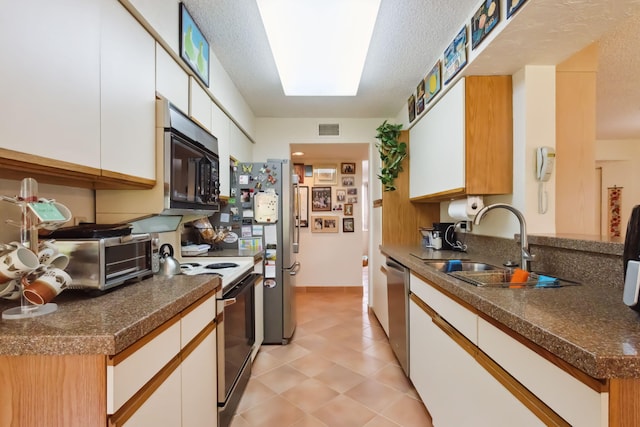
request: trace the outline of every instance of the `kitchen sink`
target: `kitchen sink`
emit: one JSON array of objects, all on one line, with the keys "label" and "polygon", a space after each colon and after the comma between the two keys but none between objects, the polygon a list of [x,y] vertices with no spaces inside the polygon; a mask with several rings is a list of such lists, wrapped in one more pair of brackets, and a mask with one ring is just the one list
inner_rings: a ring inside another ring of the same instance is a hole
[{"label": "kitchen sink", "polygon": [[451,272],[477,272],[497,270],[504,270],[503,268],[480,262],[464,260],[440,260],[436,261],[425,261],[426,264],[438,271],[450,273]]},{"label": "kitchen sink", "polygon": [[513,271],[508,269],[501,268],[487,271],[459,271],[449,272],[448,274],[473,285],[481,287],[497,287],[513,289],[542,288],[558,288],[566,286],[578,285],[581,283],[573,281],[535,273],[530,273],[526,280],[518,280],[513,278]]}]

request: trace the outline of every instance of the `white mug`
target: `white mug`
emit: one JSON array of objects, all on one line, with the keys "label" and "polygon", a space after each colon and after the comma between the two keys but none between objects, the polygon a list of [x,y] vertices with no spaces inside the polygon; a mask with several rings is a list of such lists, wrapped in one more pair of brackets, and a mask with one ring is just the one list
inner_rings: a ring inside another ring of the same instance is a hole
[{"label": "white mug", "polygon": [[43,274],[31,282],[27,281],[26,277],[21,280],[24,286],[23,293],[24,297],[30,302],[37,305],[42,305],[47,303],[69,286],[72,282],[71,277],[64,271],[58,268],[48,267]]},{"label": "white mug", "polygon": [[7,282],[25,275],[35,270],[40,264],[37,256],[29,249],[19,244],[12,244],[16,247],[12,250],[4,251],[0,257],[0,283],[5,283]]}]

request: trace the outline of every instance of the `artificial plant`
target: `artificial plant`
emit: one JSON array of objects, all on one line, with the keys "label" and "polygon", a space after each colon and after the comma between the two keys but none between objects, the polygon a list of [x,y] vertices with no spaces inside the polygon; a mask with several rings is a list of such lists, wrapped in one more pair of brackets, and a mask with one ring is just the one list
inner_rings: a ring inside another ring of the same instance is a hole
[{"label": "artificial plant", "polygon": [[396,190],[394,181],[402,170],[402,161],[407,157],[407,147],[406,143],[397,141],[403,124],[389,124],[386,119],[377,129],[377,133],[376,138],[380,141],[376,146],[378,150],[382,164],[378,177],[383,185],[385,191],[392,191]]}]

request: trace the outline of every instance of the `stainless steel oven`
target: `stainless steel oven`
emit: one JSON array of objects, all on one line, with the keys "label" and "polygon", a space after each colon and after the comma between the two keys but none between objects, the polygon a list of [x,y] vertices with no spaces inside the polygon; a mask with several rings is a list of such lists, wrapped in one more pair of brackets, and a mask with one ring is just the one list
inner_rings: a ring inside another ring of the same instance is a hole
[{"label": "stainless steel oven", "polygon": [[251,374],[251,364],[250,357],[255,340],[255,297],[254,284],[262,275],[250,272],[224,289],[222,299],[218,299],[218,312],[222,314],[222,320],[217,327],[218,352],[217,356],[218,370],[218,391],[219,427],[225,427],[229,426]]}]

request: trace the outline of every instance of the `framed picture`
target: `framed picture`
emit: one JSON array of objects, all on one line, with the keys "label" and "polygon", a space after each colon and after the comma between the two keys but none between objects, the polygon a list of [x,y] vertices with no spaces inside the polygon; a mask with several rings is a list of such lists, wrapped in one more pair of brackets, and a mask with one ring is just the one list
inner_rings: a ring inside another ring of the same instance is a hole
[{"label": "framed picture", "polygon": [[344,174],[351,175],[356,173],[356,164],[354,163],[342,163],[341,166],[341,173]]},{"label": "framed picture", "polygon": [[312,187],[312,211],[331,211],[331,187]]},{"label": "framed picture", "polygon": [[346,187],[353,186],[354,184],[354,177],[346,176],[347,177],[342,177],[342,186]]},{"label": "framed picture", "polygon": [[411,122],[415,119],[416,115],[415,100],[415,96],[413,93],[409,98],[407,102],[408,104],[408,110],[409,122]]},{"label": "framed picture", "polygon": [[294,163],[293,168],[294,173],[298,176],[298,183],[302,184],[304,181],[305,174],[304,172],[305,166],[304,164]]},{"label": "framed picture", "polygon": [[313,168],[314,182],[315,185],[337,185],[337,165],[323,165],[315,166],[315,164]]},{"label": "framed picture", "polygon": [[299,225],[301,227],[308,227],[308,222],[309,218],[308,214],[309,186],[300,186],[297,194],[295,199],[296,225]]},{"label": "framed picture", "polygon": [[354,222],[354,218],[343,218],[343,232],[353,232],[355,231]]},{"label": "framed picture", "polygon": [[424,80],[421,80],[417,86],[416,107],[416,113],[417,115],[421,114],[424,110],[425,106],[425,84]]},{"label": "framed picture", "polygon": [[313,166],[311,165],[305,165],[304,168],[304,176],[307,177],[313,177]]},{"label": "framed picture", "polygon": [[210,67],[209,54],[209,44],[183,3],[181,1],[180,6],[180,20],[179,24],[180,30],[180,55],[182,59],[194,72],[205,85],[209,88],[209,71]]},{"label": "framed picture", "polygon": [[358,194],[357,188],[347,188],[346,193],[350,196],[354,196]]},{"label": "framed picture", "polygon": [[350,196],[352,197],[347,197],[347,203],[356,203],[358,202],[357,197],[358,196]]},{"label": "framed picture", "polygon": [[459,32],[451,43],[446,49],[444,53],[443,72],[445,83],[448,83],[467,63],[466,47],[467,37],[467,29],[466,24]]},{"label": "framed picture", "polygon": [[429,103],[440,90],[441,88],[441,62],[442,61],[438,60],[425,79],[425,103]]},{"label": "framed picture", "polygon": [[471,31],[472,49],[475,49],[497,24],[500,18],[500,13],[499,0],[484,0],[471,19]]},{"label": "framed picture", "polygon": [[511,16],[527,1],[525,0],[507,0],[506,3],[507,19],[511,18]]},{"label": "framed picture", "polygon": [[353,216],[353,204],[351,203],[346,203],[344,206],[344,215],[347,216]]},{"label": "framed picture", "polygon": [[311,223],[312,221],[311,231],[317,233],[338,233],[338,217],[334,216],[312,216]]},{"label": "framed picture", "polygon": [[346,196],[347,192],[345,189],[337,189],[336,192],[336,198],[337,202],[343,202],[346,200]]}]

